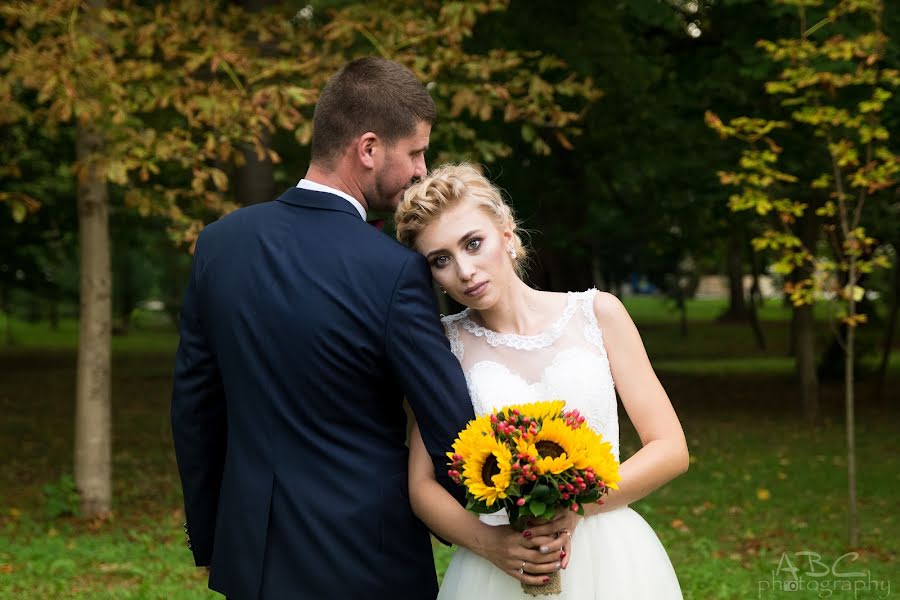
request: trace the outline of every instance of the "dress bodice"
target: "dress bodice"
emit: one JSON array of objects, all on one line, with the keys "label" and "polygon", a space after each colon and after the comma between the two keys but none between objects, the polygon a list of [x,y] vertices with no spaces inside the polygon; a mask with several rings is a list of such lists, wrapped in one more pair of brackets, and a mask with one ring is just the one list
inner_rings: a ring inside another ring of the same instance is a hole
[{"label": "dress bodice", "polygon": [[470,317],[468,310],[442,319],[454,354],[463,367],[475,415],[483,415],[506,405],[556,399],[565,400],[567,409],[578,409],[585,417],[589,426],[611,443],[615,457],[619,460],[619,435],[616,396],[608,359],[594,311],[594,299],[598,290],[592,289],[581,293],[568,292],[564,311],[548,330],[537,336],[524,336],[498,333],[477,325]]}]

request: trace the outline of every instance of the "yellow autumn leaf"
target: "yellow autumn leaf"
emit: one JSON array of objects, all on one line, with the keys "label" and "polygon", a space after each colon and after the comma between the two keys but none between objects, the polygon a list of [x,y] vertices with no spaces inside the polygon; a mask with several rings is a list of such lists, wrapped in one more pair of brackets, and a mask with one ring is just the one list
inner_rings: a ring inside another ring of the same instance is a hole
[{"label": "yellow autumn leaf", "polygon": [[218,190],[223,191],[227,190],[228,186],[228,177],[222,170],[215,168],[210,169],[212,179],[214,184]]},{"label": "yellow autumn leaf", "polygon": [[759,488],[756,493],[757,497],[760,501],[767,501],[771,499],[771,494],[769,490],[764,488]]}]

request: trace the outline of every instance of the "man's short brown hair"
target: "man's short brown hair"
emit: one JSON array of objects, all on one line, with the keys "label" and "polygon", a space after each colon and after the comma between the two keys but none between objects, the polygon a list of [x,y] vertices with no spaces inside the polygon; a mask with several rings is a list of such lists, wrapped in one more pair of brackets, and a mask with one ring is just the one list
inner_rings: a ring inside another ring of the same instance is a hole
[{"label": "man's short brown hair", "polygon": [[332,165],[354,138],[370,130],[389,145],[414,133],[419,123],[433,124],[436,118],[436,111],[433,99],[411,71],[396,62],[377,57],[365,57],[350,62],[334,75],[322,91],[314,110],[311,161]]}]

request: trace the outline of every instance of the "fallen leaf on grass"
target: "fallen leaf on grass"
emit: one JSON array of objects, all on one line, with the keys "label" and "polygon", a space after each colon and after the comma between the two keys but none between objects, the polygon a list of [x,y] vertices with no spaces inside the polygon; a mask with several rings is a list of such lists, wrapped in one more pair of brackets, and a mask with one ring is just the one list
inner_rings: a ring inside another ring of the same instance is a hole
[{"label": "fallen leaf on grass", "polygon": [[692,508],[693,515],[697,515],[701,514],[707,510],[714,507],[714,504],[708,501],[707,501],[700,505],[696,506]]},{"label": "fallen leaf on grass", "polygon": [[676,519],[671,522],[671,526],[677,530],[681,532],[686,533],[690,531],[690,530],[682,519]]},{"label": "fallen leaf on grass", "polygon": [[1,565],[0,566],[0,573],[8,574],[13,572],[13,567],[10,563],[6,563]]},{"label": "fallen leaf on grass", "polygon": [[756,493],[757,497],[761,501],[767,501],[771,499],[771,494],[769,490],[764,488],[759,488]]}]

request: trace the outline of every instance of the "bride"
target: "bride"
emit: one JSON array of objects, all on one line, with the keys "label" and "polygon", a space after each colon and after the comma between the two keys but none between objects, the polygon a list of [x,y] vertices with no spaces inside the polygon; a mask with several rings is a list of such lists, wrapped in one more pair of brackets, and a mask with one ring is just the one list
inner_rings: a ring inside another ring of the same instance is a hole
[{"label": "bride", "polygon": [[661,600],[681,597],[678,581],[664,548],[649,525],[629,505],[687,470],[689,457],[683,431],[667,395],[653,371],[638,332],[618,298],[594,289],[578,293],[556,293],[534,290],[520,279],[525,253],[511,209],[496,188],[470,164],[450,165],[440,167],[408,190],[396,214],[398,240],[425,255],[435,280],[451,297],[467,307],[463,312],[442,319],[453,351],[463,366],[477,416],[508,404],[560,398],[587,417],[587,423],[611,443],[617,459],[619,447],[616,390],[641,439],[643,448],[621,464],[619,490],[610,492],[602,505],[585,506],[585,517],[564,510],[550,522],[537,522],[521,533],[511,527],[504,512],[479,517],[465,510],[435,481],[433,467],[416,426],[411,437],[409,488],[412,508],[434,533],[459,546],[445,575],[438,598],[468,600],[475,598],[508,599],[527,598],[519,582],[541,585],[553,571],[562,570],[562,600],[608,598]]}]

